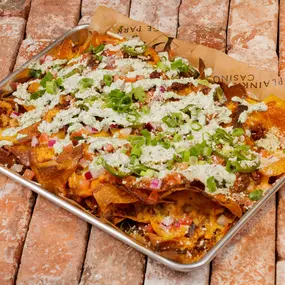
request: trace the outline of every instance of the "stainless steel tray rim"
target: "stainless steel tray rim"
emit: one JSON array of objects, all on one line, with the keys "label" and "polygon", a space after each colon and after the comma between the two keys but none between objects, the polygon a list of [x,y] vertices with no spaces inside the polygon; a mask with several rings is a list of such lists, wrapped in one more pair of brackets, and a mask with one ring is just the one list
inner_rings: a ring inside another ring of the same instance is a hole
[{"label": "stainless steel tray rim", "polygon": [[[255,205],[244,214],[239,220],[214,247],[205,254],[199,261],[189,264],[183,264],[170,260],[147,248],[139,244],[125,234],[117,230],[113,227],[100,221],[100,219],[86,212],[62,199],[31,181],[25,179],[16,173],[13,172],[0,165],[0,173],[10,178],[40,195],[59,206],[91,224],[144,254],[170,268],[178,271],[187,272],[201,268],[209,264],[217,254],[247,222],[278,190],[285,182],[285,176],[279,179],[263,198],[258,201]],[[7,84],[25,69],[33,62],[39,59],[59,44],[68,37],[80,31],[88,29],[89,25],[88,24],[84,24],[78,26],[67,32],[46,48],[0,82],[0,88]]]}]

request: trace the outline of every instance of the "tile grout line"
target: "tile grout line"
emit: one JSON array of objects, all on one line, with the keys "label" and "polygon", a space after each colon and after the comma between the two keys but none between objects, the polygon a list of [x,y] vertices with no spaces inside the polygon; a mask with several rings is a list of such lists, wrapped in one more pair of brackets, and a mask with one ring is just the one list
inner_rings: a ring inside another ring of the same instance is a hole
[{"label": "tile grout line", "polygon": [[88,223],[87,222],[88,228],[86,236],[86,245],[84,255],[83,254],[82,266],[79,279],[78,282],[79,285],[80,283],[83,275],[84,269],[84,267],[86,259],[88,248],[91,232],[92,229],[92,225]]},{"label": "tile grout line", "polygon": [[[17,280],[18,276],[18,273],[21,263],[22,256],[24,247],[28,234],[30,227],[30,225],[34,211],[34,210],[36,203],[38,195],[36,193],[32,192],[32,197],[30,198],[34,200],[32,201],[31,202],[31,210],[30,217],[27,224],[27,228],[23,241],[22,246],[20,251],[20,255],[18,265],[15,274],[14,285],[16,285]],[[32,190],[27,190],[30,191]]]},{"label": "tile grout line", "polygon": [[230,16],[231,2],[231,0],[229,0],[228,5],[228,13],[226,27],[226,33],[225,48],[225,53],[228,54],[228,50],[232,47],[228,46],[228,28]]},{"label": "tile grout line", "polygon": [[180,11],[182,3],[182,0],[180,0],[180,2],[178,6],[177,13],[178,13],[177,16],[177,25],[176,34],[176,38],[178,38],[178,33],[180,25],[179,20]]}]

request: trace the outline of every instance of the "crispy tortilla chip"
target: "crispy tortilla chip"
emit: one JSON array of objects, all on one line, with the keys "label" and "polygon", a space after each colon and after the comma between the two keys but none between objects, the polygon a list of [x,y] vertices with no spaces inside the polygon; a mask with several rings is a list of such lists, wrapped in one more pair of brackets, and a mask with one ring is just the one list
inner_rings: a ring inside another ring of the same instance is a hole
[{"label": "crispy tortilla chip", "polygon": [[82,155],[82,146],[80,145],[75,148],[68,159],[61,163],[54,160],[50,160],[41,162],[39,162],[40,155],[43,153],[37,151],[37,148],[33,148],[31,151],[31,167],[34,172],[37,179],[39,183],[49,190],[55,193],[62,193],[67,194],[65,189],[67,184],[68,179],[75,170],[76,170],[78,162]]},{"label": "crispy tortilla chip", "polygon": [[221,82],[220,85],[228,101],[231,101],[232,98],[236,96],[242,98],[246,97],[247,93],[247,92],[244,86],[241,84],[231,85],[233,86],[229,87],[225,83]]},{"label": "crispy tortilla chip", "polygon": [[98,183],[98,185],[93,189],[94,193],[95,194],[93,194],[102,212],[105,212],[110,204],[123,204],[134,203],[138,201],[138,199],[131,195],[126,192],[120,188],[112,184],[108,183]]},{"label": "crispy tortilla chip", "polygon": [[30,167],[30,153],[31,147],[30,147],[26,145],[15,145],[13,146],[8,146],[7,148],[13,155],[17,157],[21,164],[28,167],[29,165]]}]

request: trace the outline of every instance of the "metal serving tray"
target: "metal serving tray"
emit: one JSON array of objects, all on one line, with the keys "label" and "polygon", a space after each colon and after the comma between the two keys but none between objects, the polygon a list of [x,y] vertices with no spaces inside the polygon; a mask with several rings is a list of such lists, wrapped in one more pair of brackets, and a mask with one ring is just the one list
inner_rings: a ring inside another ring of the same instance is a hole
[{"label": "metal serving tray", "polygon": [[[197,262],[190,264],[184,264],[178,263],[166,258],[151,250],[143,246],[130,237],[110,225],[105,223],[101,220],[66,201],[42,188],[38,184],[23,178],[19,175],[0,165],[0,173],[5,175],[49,200],[61,207],[86,221],[137,250],[155,260],[175,270],[187,272],[200,268],[210,263],[212,259],[216,256],[219,250],[224,247],[227,243],[266,202],[285,182],[285,177],[279,179],[261,200],[260,200],[249,210],[242,216],[239,220],[215,246]],[[64,40],[68,38],[72,39],[74,42],[83,43],[88,35],[88,25],[81,25],[74,28],[66,33],[41,52],[26,63],[23,66],[0,82],[0,95],[9,91],[15,82],[23,82],[28,73],[26,73],[28,65],[34,61],[39,59],[47,54]]]}]

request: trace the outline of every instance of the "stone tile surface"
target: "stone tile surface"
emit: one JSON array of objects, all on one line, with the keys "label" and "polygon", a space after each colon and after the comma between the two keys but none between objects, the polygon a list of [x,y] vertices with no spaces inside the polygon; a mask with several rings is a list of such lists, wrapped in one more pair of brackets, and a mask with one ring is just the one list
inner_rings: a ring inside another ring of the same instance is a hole
[{"label": "stone tile surface", "polygon": [[38,39],[55,39],[62,35],[65,32],[76,26],[79,20],[80,12],[80,0],[69,0],[68,2],[61,0],[33,0],[32,3],[26,30],[27,38]]},{"label": "stone tile surface", "polygon": [[250,0],[243,1],[233,0],[231,3],[231,8],[228,27],[228,47],[229,53],[232,53],[239,60],[245,61],[253,64],[254,62],[262,68],[266,68],[272,64],[275,68],[278,61],[276,51],[276,47],[278,23],[278,0],[261,0],[259,5],[256,5],[256,1]]},{"label": "stone tile surface", "polygon": [[147,285],[190,285],[188,284],[195,285],[205,285],[209,284],[209,275],[210,273],[209,266],[204,267],[204,268],[187,273],[179,272],[171,270],[163,265],[160,264],[155,261],[148,259],[147,267],[146,269],[145,280],[144,284]]},{"label": "stone tile surface", "polygon": [[31,3],[31,0],[1,0],[0,5],[0,16],[17,16],[25,18],[29,17],[28,16],[28,15]]},{"label": "stone tile surface", "polygon": [[56,206],[42,197],[38,197],[34,210],[23,251],[21,262],[18,274],[17,283],[19,285],[53,284],[68,285],[78,284],[79,280],[86,248],[88,229],[87,223],[75,216]]},{"label": "stone tile surface", "polygon": [[147,23],[151,25],[165,33],[171,36],[175,37],[177,32],[178,16],[178,9],[180,4],[180,0],[168,0],[170,1],[156,0],[145,1],[137,0],[132,0],[132,3],[130,11],[130,17],[136,20],[142,21]]},{"label": "stone tile surface", "polygon": [[83,272],[80,285],[102,284],[107,285],[111,284],[114,285],[138,285],[143,284],[144,275],[145,259],[144,255],[140,254],[140,253],[105,233],[93,227],[91,231]]},{"label": "stone tile surface", "polygon": [[26,234],[31,215],[31,212],[34,199],[32,192],[26,189],[9,179],[1,175],[0,178],[0,284],[3,285],[14,284],[18,267],[20,261],[22,249]]},{"label": "stone tile surface", "polygon": [[241,232],[237,234],[229,244],[217,255],[212,264],[211,285],[229,284],[233,285],[256,284],[254,285],[263,284],[274,284],[275,276],[275,213],[276,209],[275,204],[275,197],[273,197],[248,223]]},{"label": "stone tile surface", "polygon": [[0,81],[5,77],[12,71],[17,55],[18,50],[21,42],[24,36],[25,26],[25,19],[18,17],[0,17],[0,43],[1,41],[0,50]]},{"label": "stone tile surface", "polygon": [[278,258],[285,260],[285,187],[282,187],[282,189],[280,189],[277,196],[278,198],[277,218],[277,250]]},{"label": "stone tile surface", "polygon": [[101,5],[106,6],[112,8],[121,13],[127,15],[129,14],[130,2],[132,1],[128,0],[82,0],[82,4],[81,13],[83,16],[88,15],[93,15],[93,14],[97,7]]},{"label": "stone tile surface", "polygon": [[205,45],[209,47],[224,51],[226,46],[226,31],[228,15],[229,1],[227,0],[205,0],[199,1],[183,0],[180,7],[179,12],[179,26],[178,35],[181,39]]},{"label": "stone tile surface", "polygon": [[285,284],[285,262],[283,259],[282,261],[278,261],[276,265],[276,285],[281,285]]}]

